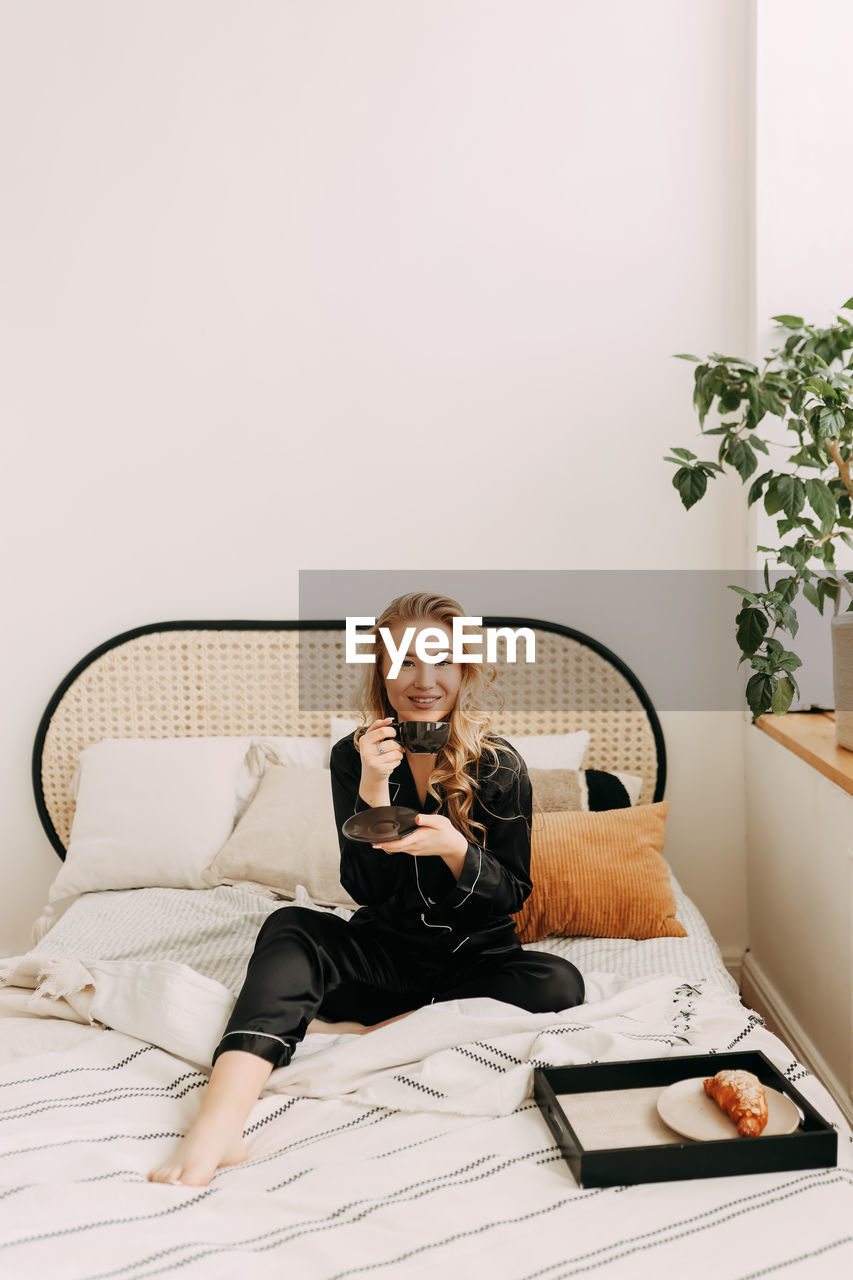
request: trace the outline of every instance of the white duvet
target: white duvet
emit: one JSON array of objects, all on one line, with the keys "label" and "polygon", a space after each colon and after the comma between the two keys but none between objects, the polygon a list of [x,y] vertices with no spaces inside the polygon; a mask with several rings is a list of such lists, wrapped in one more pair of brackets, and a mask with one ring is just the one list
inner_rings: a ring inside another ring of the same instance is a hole
[{"label": "white duvet", "polygon": [[[192,1278],[294,1276],[333,1280],[370,1275],[406,1280],[440,1272],[449,1280],[483,1274],[502,1280],[548,1280],[587,1274],[631,1280],[648,1275],[837,1277],[853,1271],[853,1164],[850,1133],[826,1091],[738,1000],[717,961],[703,974],[695,946],[681,948],[685,972],[610,972],[586,968],[588,1003],[559,1015],[532,1015],[490,999],[432,1005],[367,1036],[308,1036],[290,1066],[274,1072],[246,1127],[249,1162],[218,1171],[207,1189],[148,1184],[145,1172],[164,1157],[195,1116],[208,1058],[234,999],[228,984],[172,957],[61,955],[44,946],[7,964],[6,978],[42,1017],[0,1021],[4,1061],[0,1066],[0,1276],[97,1280],[179,1275]],[[534,1066],[730,1050],[761,1049],[839,1130],[839,1167],[617,1188],[579,1190],[530,1095]],[[627,968],[643,968],[629,945]],[[67,940],[74,922],[64,917]]]}]

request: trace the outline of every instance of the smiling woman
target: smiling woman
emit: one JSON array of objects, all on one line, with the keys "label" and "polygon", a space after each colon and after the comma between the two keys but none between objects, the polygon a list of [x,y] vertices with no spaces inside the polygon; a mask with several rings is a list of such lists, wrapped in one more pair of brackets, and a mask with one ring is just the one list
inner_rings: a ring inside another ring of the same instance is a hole
[{"label": "smiling woman", "polygon": [[[379,665],[383,675],[388,702],[401,719],[445,720],[449,716],[455,703],[462,681],[462,665],[448,657],[440,658],[437,662],[418,656],[414,629],[399,621],[390,631],[399,654],[405,635],[411,635],[410,643],[400,662],[399,676],[393,677],[391,657],[386,645]],[[452,637],[444,627],[430,627],[430,633],[442,646],[440,651],[452,653]]]},{"label": "smiling woman", "polygon": [[[241,1135],[245,1118],[273,1069],[289,1064],[295,1047],[309,1030],[328,1029],[329,1020],[367,1030],[433,1002],[487,996],[535,1013],[564,1010],[584,1001],[584,982],[578,970],[561,956],[522,949],[513,917],[530,894],[531,787],[525,763],[505,740],[489,731],[500,702],[491,665],[445,659],[431,663],[418,653],[418,635],[429,630],[434,641],[451,646],[454,620],[466,616],[457,601],[430,593],[412,593],[392,601],[374,627],[385,627],[397,649],[401,668],[393,674],[389,653],[366,669],[362,702],[363,725],[333,746],[330,757],[332,794],[340,847],[340,882],[360,907],[349,920],[291,905],[270,914],[259,933],[242,989],[216,1051],[198,1119],[171,1158],[148,1175],[156,1181],[206,1185],[216,1167],[246,1159]],[[416,810],[416,828],[400,838],[373,845],[349,838],[343,828],[352,815],[394,803]],[[396,715],[400,724],[442,721],[450,725],[446,741],[433,755],[409,751],[391,723]]]}]

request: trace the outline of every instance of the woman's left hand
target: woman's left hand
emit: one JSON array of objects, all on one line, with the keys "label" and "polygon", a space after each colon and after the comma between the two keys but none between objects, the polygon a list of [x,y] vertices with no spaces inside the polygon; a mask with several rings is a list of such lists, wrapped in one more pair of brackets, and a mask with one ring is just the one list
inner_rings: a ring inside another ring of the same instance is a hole
[{"label": "woman's left hand", "polygon": [[374,848],[383,850],[387,853],[406,853],[412,856],[428,856],[463,855],[467,852],[468,843],[464,835],[453,826],[447,817],[439,814],[418,814],[415,819],[418,829],[399,839],[372,845]]}]

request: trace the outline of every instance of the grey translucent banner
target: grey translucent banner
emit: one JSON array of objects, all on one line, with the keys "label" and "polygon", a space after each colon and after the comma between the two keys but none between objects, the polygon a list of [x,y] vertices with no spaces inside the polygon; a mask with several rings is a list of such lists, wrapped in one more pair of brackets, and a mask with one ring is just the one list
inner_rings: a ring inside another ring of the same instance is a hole
[{"label": "grey translucent banner", "polygon": [[[742,606],[741,597],[728,588],[730,583],[755,591],[763,591],[763,575],[759,571],[675,570],[453,570],[449,571],[305,570],[299,574],[299,620],[343,620],[349,617],[378,617],[392,598],[411,591],[427,590],[455,598],[470,616],[491,620],[508,617],[520,626],[526,620],[556,623],[584,633],[611,651],[633,671],[659,712],[746,710],[744,688],[752,672],[748,662],[738,665],[741,654],[735,639],[735,615]],[[794,603],[800,625],[796,638],[780,631],[776,637],[804,663],[795,673],[801,696],[792,707],[833,706],[830,620],[832,608],[826,605],[823,616],[801,596]],[[299,662],[323,662],[322,651],[313,647],[302,655]],[[300,693],[309,704],[316,681],[300,681]]]}]

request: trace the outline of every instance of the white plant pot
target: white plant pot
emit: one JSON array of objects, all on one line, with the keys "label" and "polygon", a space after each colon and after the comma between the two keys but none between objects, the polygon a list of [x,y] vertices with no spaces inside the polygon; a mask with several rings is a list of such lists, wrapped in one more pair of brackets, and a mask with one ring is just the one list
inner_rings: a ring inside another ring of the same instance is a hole
[{"label": "white plant pot", "polygon": [[831,621],[836,737],[837,745],[853,752],[853,613],[843,613],[833,617]]}]

